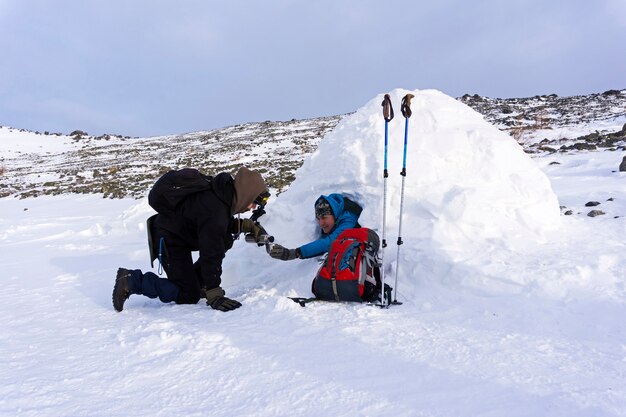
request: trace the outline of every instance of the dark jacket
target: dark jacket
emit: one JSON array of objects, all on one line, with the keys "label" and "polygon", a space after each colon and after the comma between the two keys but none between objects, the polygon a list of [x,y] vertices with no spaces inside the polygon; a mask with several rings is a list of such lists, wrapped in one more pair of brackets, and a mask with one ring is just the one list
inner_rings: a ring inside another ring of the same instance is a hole
[{"label": "dark jacket", "polygon": [[[212,183],[212,189],[195,193],[187,197],[177,206],[173,215],[159,214],[155,220],[155,226],[164,229],[175,236],[177,240],[183,242],[189,251],[199,251],[198,262],[205,288],[213,288],[219,285],[222,269],[221,265],[226,252],[233,246],[233,238],[231,232],[231,226],[235,220],[231,213],[231,208],[235,192],[234,181],[230,174],[222,173],[214,177]],[[173,258],[172,263],[177,261]]]},{"label": "dark jacket", "polygon": [[[314,241],[299,247],[300,254],[303,259],[314,257],[323,254],[329,250],[331,244],[341,232],[347,229],[357,227],[358,223],[358,219],[362,208],[355,203],[343,197],[341,194],[334,193],[327,196],[324,195],[320,196],[327,200],[331,207],[335,220],[335,225],[329,234],[321,233],[321,237]],[[347,205],[356,206],[354,209],[346,207]]]}]

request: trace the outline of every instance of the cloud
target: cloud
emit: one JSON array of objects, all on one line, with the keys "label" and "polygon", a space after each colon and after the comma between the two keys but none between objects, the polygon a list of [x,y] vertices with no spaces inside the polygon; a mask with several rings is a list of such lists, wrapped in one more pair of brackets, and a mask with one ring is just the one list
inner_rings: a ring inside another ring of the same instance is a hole
[{"label": "cloud", "polygon": [[607,18],[609,20],[614,20],[622,28],[626,28],[626,2],[623,0],[605,0],[605,3],[603,9],[605,9]]},{"label": "cloud", "polygon": [[[626,3],[622,0],[602,0],[593,4],[585,0],[553,1],[525,0],[468,2],[457,0],[403,0],[346,2],[285,0],[209,2],[198,0],[175,2],[164,0],[83,0],[30,0],[26,2],[0,0],[0,48],[3,60],[0,71],[0,114],[13,124],[38,118],[43,127],[57,116],[52,106],[35,114],[36,103],[56,99],[65,114],[71,111],[71,103],[80,103],[93,113],[75,112],[84,120],[83,129],[109,115],[110,130],[132,134],[153,134],[211,128],[250,121],[281,120],[352,112],[375,94],[395,88],[437,88],[453,96],[471,92],[502,97],[533,95],[542,93],[575,94],[597,88],[622,88],[624,60],[620,43],[625,38],[624,23]],[[13,96],[30,98],[34,104],[9,113]]]},{"label": "cloud", "polygon": [[2,22],[2,19],[10,15],[11,9],[14,4],[15,3],[10,0],[0,0],[0,22]]}]

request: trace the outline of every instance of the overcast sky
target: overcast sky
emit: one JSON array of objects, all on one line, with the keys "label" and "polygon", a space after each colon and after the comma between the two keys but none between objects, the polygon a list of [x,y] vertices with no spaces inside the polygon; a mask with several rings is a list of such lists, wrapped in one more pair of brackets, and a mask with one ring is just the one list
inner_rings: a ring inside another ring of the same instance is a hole
[{"label": "overcast sky", "polygon": [[235,0],[0,0],[0,125],[43,131],[68,133],[78,128],[92,134],[110,133],[137,136],[181,133],[217,128],[245,122],[308,118],[353,112],[377,94],[397,88],[440,90],[454,98],[469,92],[492,97],[525,97],[540,94],[576,95],[626,88],[626,0],[410,0],[406,1],[276,0],[243,1]]}]

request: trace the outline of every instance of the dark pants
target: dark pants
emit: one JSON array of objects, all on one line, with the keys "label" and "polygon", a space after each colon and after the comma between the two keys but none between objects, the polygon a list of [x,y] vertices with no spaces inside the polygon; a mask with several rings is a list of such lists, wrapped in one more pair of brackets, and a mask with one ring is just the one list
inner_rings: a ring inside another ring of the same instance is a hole
[{"label": "dark pants", "polygon": [[192,259],[192,250],[180,239],[164,230],[157,227],[152,229],[151,234],[153,241],[153,246],[158,251],[159,245],[163,248],[160,252],[163,269],[167,275],[167,280],[151,272],[142,273],[140,269],[132,271],[130,286],[131,293],[144,295],[150,298],[158,298],[163,302],[175,302],[179,304],[196,304],[204,295],[201,291],[202,279],[198,262],[194,263]]}]

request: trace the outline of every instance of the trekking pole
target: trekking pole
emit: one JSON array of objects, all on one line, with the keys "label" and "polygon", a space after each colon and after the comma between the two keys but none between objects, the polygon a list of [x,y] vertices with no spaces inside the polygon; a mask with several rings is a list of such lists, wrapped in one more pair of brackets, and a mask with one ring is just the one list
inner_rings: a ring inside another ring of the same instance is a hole
[{"label": "trekking pole", "polygon": [[388,156],[388,123],[394,118],[394,113],[389,94],[385,94],[382,104],[383,110],[383,114],[385,121],[384,144],[384,150],[383,193],[383,209],[382,232],[381,264],[380,272],[381,274],[381,306],[385,307],[387,303],[385,295],[385,284],[384,261],[384,248],[387,246],[385,234],[386,226],[386,211],[387,189],[388,168],[387,164]]},{"label": "trekking pole", "polygon": [[411,94],[406,94],[402,100],[401,105],[401,111],[405,119],[404,149],[403,158],[403,165],[401,173],[402,178],[399,223],[399,228],[397,244],[397,261],[395,281],[394,292],[394,297],[393,304],[402,304],[397,301],[397,290],[398,276],[400,261],[400,248],[403,243],[401,236],[402,234],[402,220],[403,208],[404,192],[406,173],[407,144],[408,140],[408,129],[409,119],[412,114],[410,107],[411,99],[415,96]]}]

